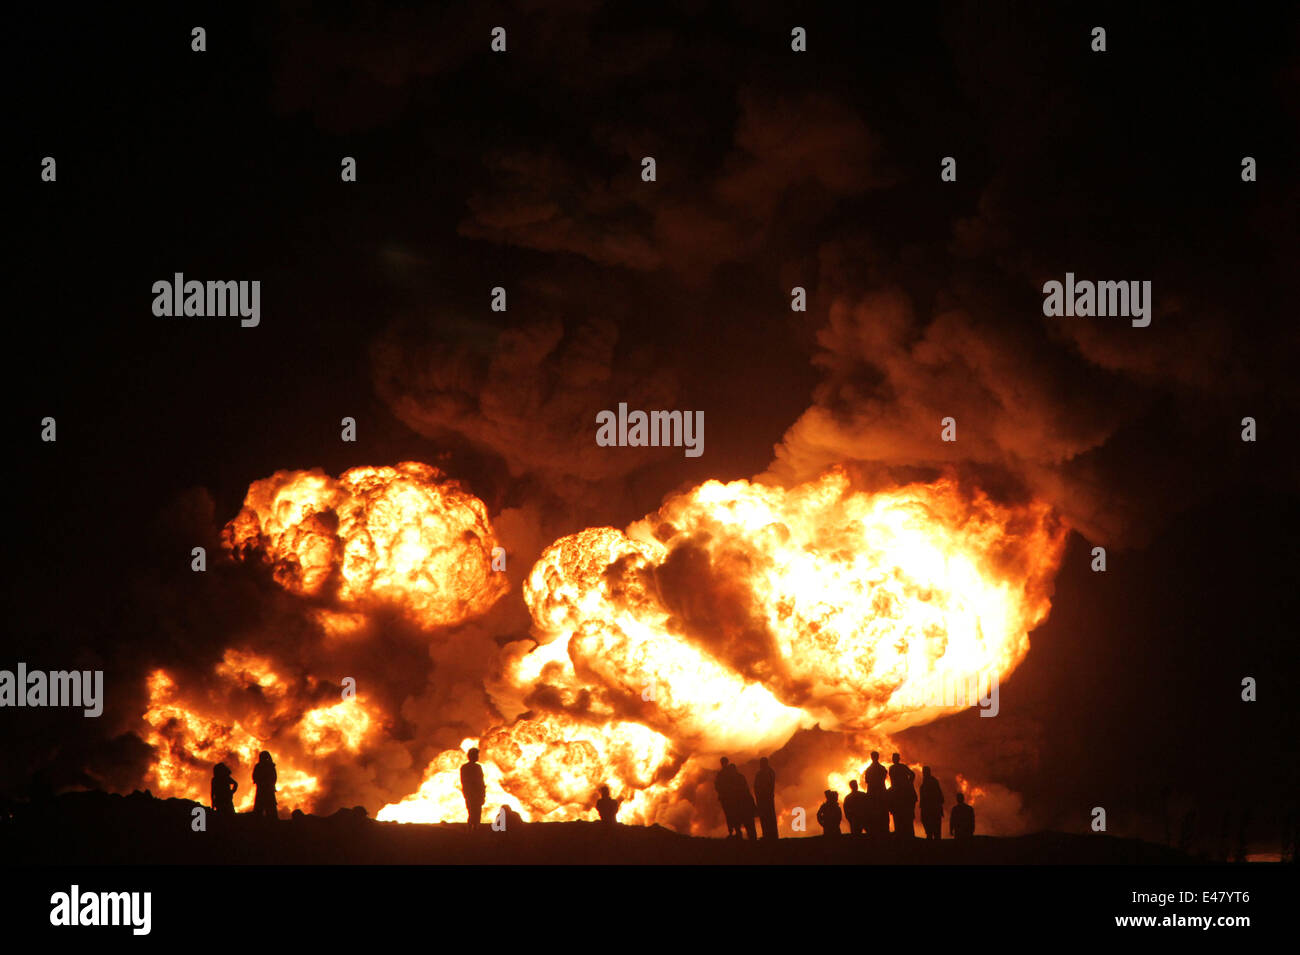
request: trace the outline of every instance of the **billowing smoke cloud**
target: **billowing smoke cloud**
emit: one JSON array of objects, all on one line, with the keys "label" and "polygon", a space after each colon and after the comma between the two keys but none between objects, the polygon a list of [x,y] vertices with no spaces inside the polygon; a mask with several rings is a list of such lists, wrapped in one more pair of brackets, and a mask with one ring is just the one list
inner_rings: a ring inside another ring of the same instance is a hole
[{"label": "billowing smoke cloud", "polygon": [[633,408],[669,408],[676,399],[676,376],[646,354],[619,354],[618,328],[608,321],[590,320],[569,328],[557,319],[504,330],[479,344],[423,334],[411,340],[407,326],[393,326],[373,349],[377,391],[399,418],[416,432],[437,440],[459,435],[503,462],[512,478],[531,477],[564,498],[579,497],[597,483],[616,478],[648,462],[657,449],[624,448],[627,453],[611,454],[593,442],[596,412],[626,402]]},{"label": "billowing smoke cloud", "polygon": [[[834,464],[855,460],[905,468],[962,468],[982,475],[999,471],[1019,479],[1032,494],[1055,504],[1073,525],[1099,534],[1125,516],[1105,509],[1112,500],[1087,467],[1088,461],[1130,414],[1121,397],[1082,407],[1074,398],[1084,380],[1101,381],[1101,373],[1068,364],[1040,329],[980,323],[966,311],[952,310],[925,322],[917,318],[904,294],[894,290],[831,303],[827,327],[820,332],[818,361],[827,379],[817,390],[814,405],[792,426],[777,451],[770,477],[790,481],[802,481]],[[956,441],[940,440],[946,418],[955,421]]]},{"label": "billowing smoke cloud", "polygon": [[[750,261],[774,240],[773,229],[791,225],[780,219],[816,219],[828,213],[836,201],[861,194],[884,183],[875,161],[878,144],[859,116],[832,98],[816,94],[784,96],[741,90],[732,148],[715,172],[683,171],[672,166],[680,157],[668,136],[620,127],[598,129],[595,150],[627,171],[622,176],[593,178],[583,164],[547,154],[523,153],[495,157],[493,191],[469,200],[471,215],[460,227],[464,235],[548,252],[578,254],[602,266],[619,266],[641,272],[663,270],[696,285],[722,263]],[[651,188],[636,174],[646,156],[666,164]],[[796,189],[802,209],[782,209],[782,202]],[[554,187],[558,181],[572,184],[559,194]]]},{"label": "billowing smoke cloud", "polygon": [[[1229,321],[1230,307],[1204,281],[1149,255],[1095,257],[1077,250],[1037,246],[1008,265],[1010,238],[995,238],[993,186],[977,220],[956,225],[957,281],[922,311],[911,294],[853,260],[854,245],[824,247],[822,291],[829,301],[814,360],[824,375],[811,407],[792,425],[778,446],[769,479],[799,482],[835,463],[863,462],[914,474],[918,468],[959,469],[987,486],[1005,485],[1048,501],[1089,539],[1106,544],[1138,544],[1172,515],[1232,473],[1233,449],[1239,450],[1243,416],[1272,415],[1295,400],[1280,384],[1285,376],[1260,380],[1249,369],[1275,364],[1271,341]],[[1042,283],[1076,270],[1079,277],[1129,277],[1133,260],[1145,263],[1141,276],[1153,275],[1154,314],[1150,328],[1133,328],[1126,318],[1049,318],[1042,316]],[[1260,482],[1283,481],[1295,471],[1272,451],[1256,455]],[[1019,223],[1026,235],[1051,233],[1045,221]],[[955,420],[955,441],[940,440],[944,421]]]}]

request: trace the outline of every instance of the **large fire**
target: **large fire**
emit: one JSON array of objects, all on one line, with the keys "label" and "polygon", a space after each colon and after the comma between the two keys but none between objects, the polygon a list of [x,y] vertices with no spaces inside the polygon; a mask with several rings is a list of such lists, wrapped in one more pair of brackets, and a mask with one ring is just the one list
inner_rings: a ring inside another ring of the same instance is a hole
[{"label": "large fire", "polygon": [[485,611],[504,591],[504,580],[492,571],[491,556],[496,543],[483,503],[428,465],[408,461],[393,467],[359,467],[346,471],[336,482],[320,471],[281,472],[251,485],[241,512],[225,529],[223,543],[241,559],[257,554],[271,564],[276,581],[295,594],[314,595],[327,590],[344,606],[363,610],[384,603],[395,604],[417,622],[430,627],[459,622]]},{"label": "large fire", "polygon": [[[147,741],[157,754],[148,781],[164,795],[207,803],[212,766],[221,761],[248,774],[262,749],[274,748],[278,755],[277,798],[282,809],[310,811],[315,807],[320,785],[316,769],[333,753],[358,753],[379,723],[363,696],[301,711],[289,701],[301,698],[297,687],[292,692],[273,670],[268,659],[229,649],[215,671],[221,691],[203,703],[189,703],[166,671],[156,669],[148,678]],[[253,806],[253,787],[244,784],[236,795],[236,809],[247,812]],[[248,706],[250,692],[261,705]]]},{"label": "large fire", "polygon": [[[481,748],[490,808],[508,803],[528,821],[590,818],[594,791],[603,783],[625,802],[619,819],[707,834],[715,817],[694,810],[690,801],[721,753],[740,760],[778,751],[801,731],[816,727],[843,736],[841,765],[819,766],[813,779],[785,780],[779,795],[811,806],[823,788],[856,777],[873,743],[963,705],[944,702],[936,687],[1008,675],[1028,652],[1028,632],[1044,619],[1067,530],[1045,504],[1002,505],[949,479],[874,492],[858,491],[838,468],[795,488],[711,481],[667,500],[658,511],[626,529],[593,528],[559,539],[541,554],[522,586],[532,621],[532,639],[505,644],[481,680],[502,718],[430,761],[418,790],[380,809],[379,819],[432,822],[464,819],[458,772],[470,744]],[[490,568],[496,539],[483,504],[432,468],[410,463],[391,468],[355,468],[334,481],[320,472],[283,472],[252,485],[243,511],[225,530],[227,544],[235,557],[264,559],[282,587],[305,598],[331,597],[332,605],[312,608],[325,640],[364,631],[368,612],[387,604],[430,632],[483,614],[505,591],[504,577]],[[385,737],[386,716],[359,699],[302,710],[298,693],[278,694],[274,664],[229,651],[221,664],[227,682],[257,689],[260,707],[233,718],[227,701],[182,702],[179,690],[161,670],[151,679],[150,741],[160,748],[153,779],[166,794],[195,796],[217,756],[229,752],[243,765],[269,739],[294,738],[281,763],[282,805],[312,807],[320,769],[365,751]]]},{"label": "large fire", "polygon": [[[390,607],[424,628],[457,623],[481,614],[505,593],[504,577],[492,570],[493,551],[499,546],[482,502],[431,466],[407,461],[394,467],[357,467],[334,479],[319,471],[279,472],[250,486],[242,511],[225,528],[222,541],[235,559],[265,561],[276,581],[290,593],[314,600],[311,616],[325,638],[347,638],[366,626],[369,612]],[[382,715],[364,692],[325,700],[327,678],[287,679],[268,657],[232,647],[213,670],[204,695],[182,691],[163,669],[150,675],[146,738],[158,754],[146,780],[165,795],[195,798],[207,792],[213,763],[224,761],[246,779],[236,804],[251,807],[253,795],[246,776],[261,749],[276,751],[280,808],[310,811],[318,805],[321,775],[379,740]]]}]

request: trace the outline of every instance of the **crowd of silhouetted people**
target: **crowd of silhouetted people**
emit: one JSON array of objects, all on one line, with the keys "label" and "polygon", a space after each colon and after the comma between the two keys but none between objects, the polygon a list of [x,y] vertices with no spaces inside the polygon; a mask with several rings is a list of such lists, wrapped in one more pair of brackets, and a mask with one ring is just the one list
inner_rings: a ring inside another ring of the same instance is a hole
[{"label": "crowd of silhouetted people", "polygon": [[[825,837],[852,836],[914,838],[917,807],[926,841],[942,839],[945,796],[929,765],[922,767],[919,786],[914,772],[895,752],[888,767],[879,762],[879,753],[873,750],[859,780],[850,779],[842,803],[838,791],[827,789],[814,817]],[[713,782],[731,840],[777,839],[776,774],[767,757],[760,758],[752,786],[735,763],[723,756]],[[467,828],[470,833],[481,830],[486,788],[479,748],[470,748],[460,771],[460,782],[467,813]],[[270,753],[262,750],[251,774],[256,791],[251,814],[256,818],[278,819],[276,792],[277,770]],[[211,807],[220,815],[235,816],[234,797],[240,786],[225,763],[214,765],[211,783]],[[958,840],[974,836],[975,812],[959,790],[948,816],[949,835]],[[600,785],[591,805],[601,825],[615,827],[622,800],[613,798],[608,785]],[[508,805],[502,805],[491,828],[517,832],[525,823],[520,814]],[[1235,859],[1244,859],[1247,813],[1242,817]],[[1182,848],[1188,849],[1193,816],[1189,816],[1183,823]],[[1222,843],[1227,841],[1228,815],[1224,816]],[[1219,857],[1229,858],[1227,851],[1220,848]],[[1173,843],[1168,831],[1165,842]]]},{"label": "crowd of silhouetted people", "polygon": [[[914,773],[895,752],[888,769],[879,762],[879,753],[874,751],[862,775],[864,790],[854,778],[841,805],[838,791],[828,789],[815,817],[825,837],[842,835],[841,825],[847,824],[848,834],[883,837],[891,834],[903,838],[915,838],[914,821],[918,804],[926,840],[942,838],[944,794],[929,766],[923,767],[918,793]],[[775,801],[776,775],[766,756],[760,759],[752,788],[736,764],[723,756],[713,782],[730,838],[754,840],[778,838]],[[478,748],[470,748],[460,771],[460,782],[467,813],[467,830],[472,833],[481,829],[486,787]],[[270,753],[262,750],[251,775],[256,789],[253,810],[254,817],[278,819],[276,796],[277,772]],[[211,805],[219,814],[235,814],[233,798],[239,787],[226,763],[215,765],[211,785]],[[974,835],[974,811],[959,791],[949,816],[950,835],[959,839]],[[615,826],[621,801],[611,797],[609,786],[601,785],[593,806],[601,824]],[[512,807],[503,804],[493,828],[515,829],[524,822]]]},{"label": "crowd of silhouetted people", "polygon": [[[841,835],[841,822],[846,822],[849,834],[882,837],[891,834],[890,823],[892,818],[893,835],[904,838],[915,838],[914,820],[918,803],[925,838],[935,840],[942,838],[944,796],[938,781],[928,766],[923,767],[919,795],[915,783],[915,774],[895,752],[888,770],[879,761],[879,752],[870,753],[870,762],[863,772],[864,792],[855,778],[851,782],[841,810],[836,790],[826,790],[824,802],[816,815],[825,836]],[[974,834],[974,811],[959,791],[949,817],[950,834],[955,838],[966,838]]]},{"label": "crowd of silhouetted people", "polygon": [[726,821],[729,838],[757,838],[756,820],[761,827],[763,839],[777,839],[775,800],[775,774],[764,756],[760,761],[760,767],[756,774],[752,794],[747,781],[736,765],[727,758],[722,756],[720,769],[715,777],[714,784]]},{"label": "crowd of silhouetted people", "polygon": [[[895,752],[888,767],[880,763],[878,752],[873,751],[860,779],[850,779],[842,802],[838,791],[827,789],[814,817],[824,837],[850,836],[914,838],[917,808],[926,841],[942,839],[945,797],[938,779],[927,765],[922,767],[919,785],[914,772]],[[724,756],[712,781],[726,824],[729,840],[777,840],[778,818],[775,802],[777,776],[767,757],[761,758],[751,786],[739,767]],[[486,788],[479,748],[471,748],[459,772],[469,832],[481,831]],[[251,815],[259,819],[278,820],[276,767],[270,752],[262,751],[252,770],[252,783],[256,789]],[[1240,862],[1247,860],[1247,830],[1252,814],[1248,808],[1236,815],[1235,849],[1231,843],[1230,820],[1235,813],[1225,809],[1215,858]],[[221,817],[235,817],[234,796],[240,787],[226,763],[217,763],[212,770],[211,807]],[[975,812],[959,790],[948,815],[949,836],[960,841],[975,834]],[[589,804],[603,828],[616,828],[622,800],[612,797],[609,785],[600,785]],[[514,808],[502,804],[492,821],[492,830],[519,831],[528,825]],[[1184,852],[1193,851],[1196,810],[1184,816],[1177,845]],[[1298,816],[1289,815],[1282,838],[1283,853],[1294,859]],[[789,807],[791,832],[804,832],[807,824],[803,808]],[[47,783],[41,789],[33,781],[33,803],[52,802],[53,792]],[[1173,825],[1165,813],[1165,844],[1174,845]],[[366,818],[365,809],[359,806],[345,812],[352,818]],[[0,823],[13,819],[0,799]],[[303,817],[302,810],[293,810],[292,819]]]},{"label": "crowd of silhouetted people", "polygon": [[[918,793],[914,773],[895,752],[888,770],[879,761],[879,753],[874,751],[862,775],[866,790],[860,789],[857,779],[849,781],[850,790],[841,806],[837,790],[825,790],[825,801],[816,812],[816,819],[826,837],[842,835],[841,825],[847,822],[849,835],[889,836],[891,818],[895,837],[915,838],[914,821],[918,804],[926,840],[942,838],[944,794],[929,766],[923,767]],[[760,759],[752,788],[736,764],[723,756],[713,782],[731,839],[759,839],[778,839],[775,799],[776,775],[766,756]],[[478,748],[471,748],[460,770],[461,787],[467,810],[467,829],[472,832],[479,830],[486,791]],[[949,816],[950,835],[958,840],[974,835],[974,811],[959,791]],[[616,823],[621,800],[611,798],[609,786],[601,785],[594,806],[600,822],[611,826]],[[523,821],[509,806],[502,806],[503,828],[509,829],[511,820]]]},{"label": "crowd of silhouetted people", "polygon": [[[881,837],[892,834],[902,838],[915,838],[914,820],[918,803],[926,840],[942,838],[944,794],[930,767],[923,767],[918,795],[914,773],[896,752],[888,769],[879,762],[879,753],[874,751],[863,773],[864,791],[856,779],[849,781],[849,791],[841,805],[837,790],[827,790],[815,817],[825,837],[842,835],[841,826],[847,822],[848,834]],[[754,821],[757,816],[765,839],[777,838],[775,804],[775,774],[766,757],[761,758],[752,796],[746,779],[733,762],[723,756],[714,784],[727,824],[729,838],[756,838]],[[957,839],[974,835],[974,811],[959,791],[949,817],[950,834]]]}]

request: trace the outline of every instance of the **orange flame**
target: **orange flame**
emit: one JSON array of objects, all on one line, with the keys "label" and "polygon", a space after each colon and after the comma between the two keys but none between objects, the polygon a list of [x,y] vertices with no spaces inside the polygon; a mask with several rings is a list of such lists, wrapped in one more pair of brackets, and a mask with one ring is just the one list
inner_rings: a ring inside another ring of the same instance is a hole
[{"label": "orange flame", "polygon": [[[149,705],[144,718],[149,727],[146,738],[156,754],[146,782],[163,797],[187,798],[207,805],[212,768],[218,761],[245,772],[235,807],[244,812],[252,807],[254,793],[247,776],[262,749],[275,748],[278,767],[277,794],[280,809],[311,811],[316,805],[323,759],[336,752],[357,753],[375,732],[379,721],[371,705],[361,697],[300,711],[297,694],[271,668],[268,660],[231,648],[213,670],[226,696],[196,704],[184,698],[173,679],[163,669],[153,671],[148,678]],[[233,698],[254,687],[271,701],[270,707],[247,707],[241,717],[231,717],[228,712],[239,707]]]},{"label": "orange flame", "polygon": [[[961,705],[934,702],[936,688],[985,675],[1007,676],[1028,651],[1028,632],[1048,615],[1051,580],[1063,550],[1066,529],[1045,504],[998,505],[982,494],[965,494],[950,479],[871,494],[851,490],[847,474],[835,469],[814,481],[789,490],[746,482],[709,482],[674,498],[623,534],[612,528],[591,528],[557,541],[543,553],[524,584],[524,598],[533,616],[536,647],[513,643],[503,653],[502,695],[545,704],[547,711],[483,737],[484,769],[535,818],[569,819],[589,812],[589,793],[601,780],[631,796],[629,822],[667,819],[680,790],[710,756],[725,752],[742,759],[778,749],[799,729],[815,726],[875,737],[932,719]],[[454,771],[463,759],[454,749],[436,759],[420,792],[382,810],[380,818],[429,821],[464,818]],[[845,783],[861,766],[830,770],[826,781]],[[538,745],[521,751],[515,737],[523,732]],[[693,832],[708,827],[691,818]]]},{"label": "orange flame", "polygon": [[[498,545],[482,502],[430,465],[406,461],[394,467],[357,467],[344,472],[336,482],[321,471],[283,471],[251,485],[242,511],[223,531],[223,544],[240,560],[256,553],[272,565],[275,580],[292,593],[311,596],[329,592],[345,607],[362,610],[384,604],[397,605],[415,622],[428,627],[454,624],[484,612],[506,591],[504,578],[492,570],[492,552]],[[347,619],[335,617],[342,629]]]},{"label": "orange flame", "polygon": [[[1028,633],[1046,617],[1067,529],[1046,504],[1001,505],[948,479],[871,493],[852,489],[847,473],[837,469],[795,488],[713,480],[676,496],[625,531],[594,527],[560,539],[543,552],[522,585],[534,639],[506,644],[485,684],[504,720],[432,759],[417,790],[381,809],[379,819],[441,822],[465,818],[458,777],[465,747],[479,743],[490,812],[504,802],[530,821],[590,818],[593,793],[603,783],[624,802],[620,819],[707,833],[714,823],[689,803],[718,754],[742,760],[781,749],[799,731],[815,727],[844,734],[843,754],[799,784],[814,796],[857,775],[869,744],[960,707],[934,690],[1013,671],[1028,650]],[[490,567],[497,542],[483,503],[430,466],[410,462],[391,467],[354,468],[335,480],[320,472],[280,472],[251,486],[242,511],[225,529],[224,542],[236,560],[263,559],[282,588],[308,600],[327,647],[367,634],[372,611],[391,606],[428,631],[480,616],[505,593],[505,578]],[[360,699],[326,705],[284,676],[271,659],[232,647],[213,671],[219,686],[205,699],[188,699],[161,669],[150,676],[149,740],[158,754],[149,778],[164,794],[203,798],[213,762],[224,759],[247,765],[274,740],[284,807],[312,809],[324,774],[386,742],[383,713]]]}]

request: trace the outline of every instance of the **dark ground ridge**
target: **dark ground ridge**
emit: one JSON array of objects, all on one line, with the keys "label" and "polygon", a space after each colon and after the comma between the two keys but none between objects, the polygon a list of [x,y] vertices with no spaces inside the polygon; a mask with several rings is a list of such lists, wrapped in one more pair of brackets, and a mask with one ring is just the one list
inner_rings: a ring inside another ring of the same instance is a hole
[{"label": "dark ground ridge", "polygon": [[1013,837],[976,836],[968,841],[872,839],[845,835],[835,838],[810,835],[753,842],[686,836],[658,826],[619,825],[611,829],[596,822],[534,823],[513,831],[492,831],[486,810],[483,831],[470,835],[461,823],[405,824],[373,821],[362,809],[342,809],[329,816],[302,815],[273,822],[242,813],[231,820],[206,811],[206,832],[192,830],[194,801],[156,798],[140,792],[125,796],[100,792],[70,792],[47,802],[16,805],[0,826],[0,857],[10,864],[258,864],[683,864],[1126,865],[1194,865],[1215,861],[1163,845],[1102,834],[1079,835],[1048,831]]}]

